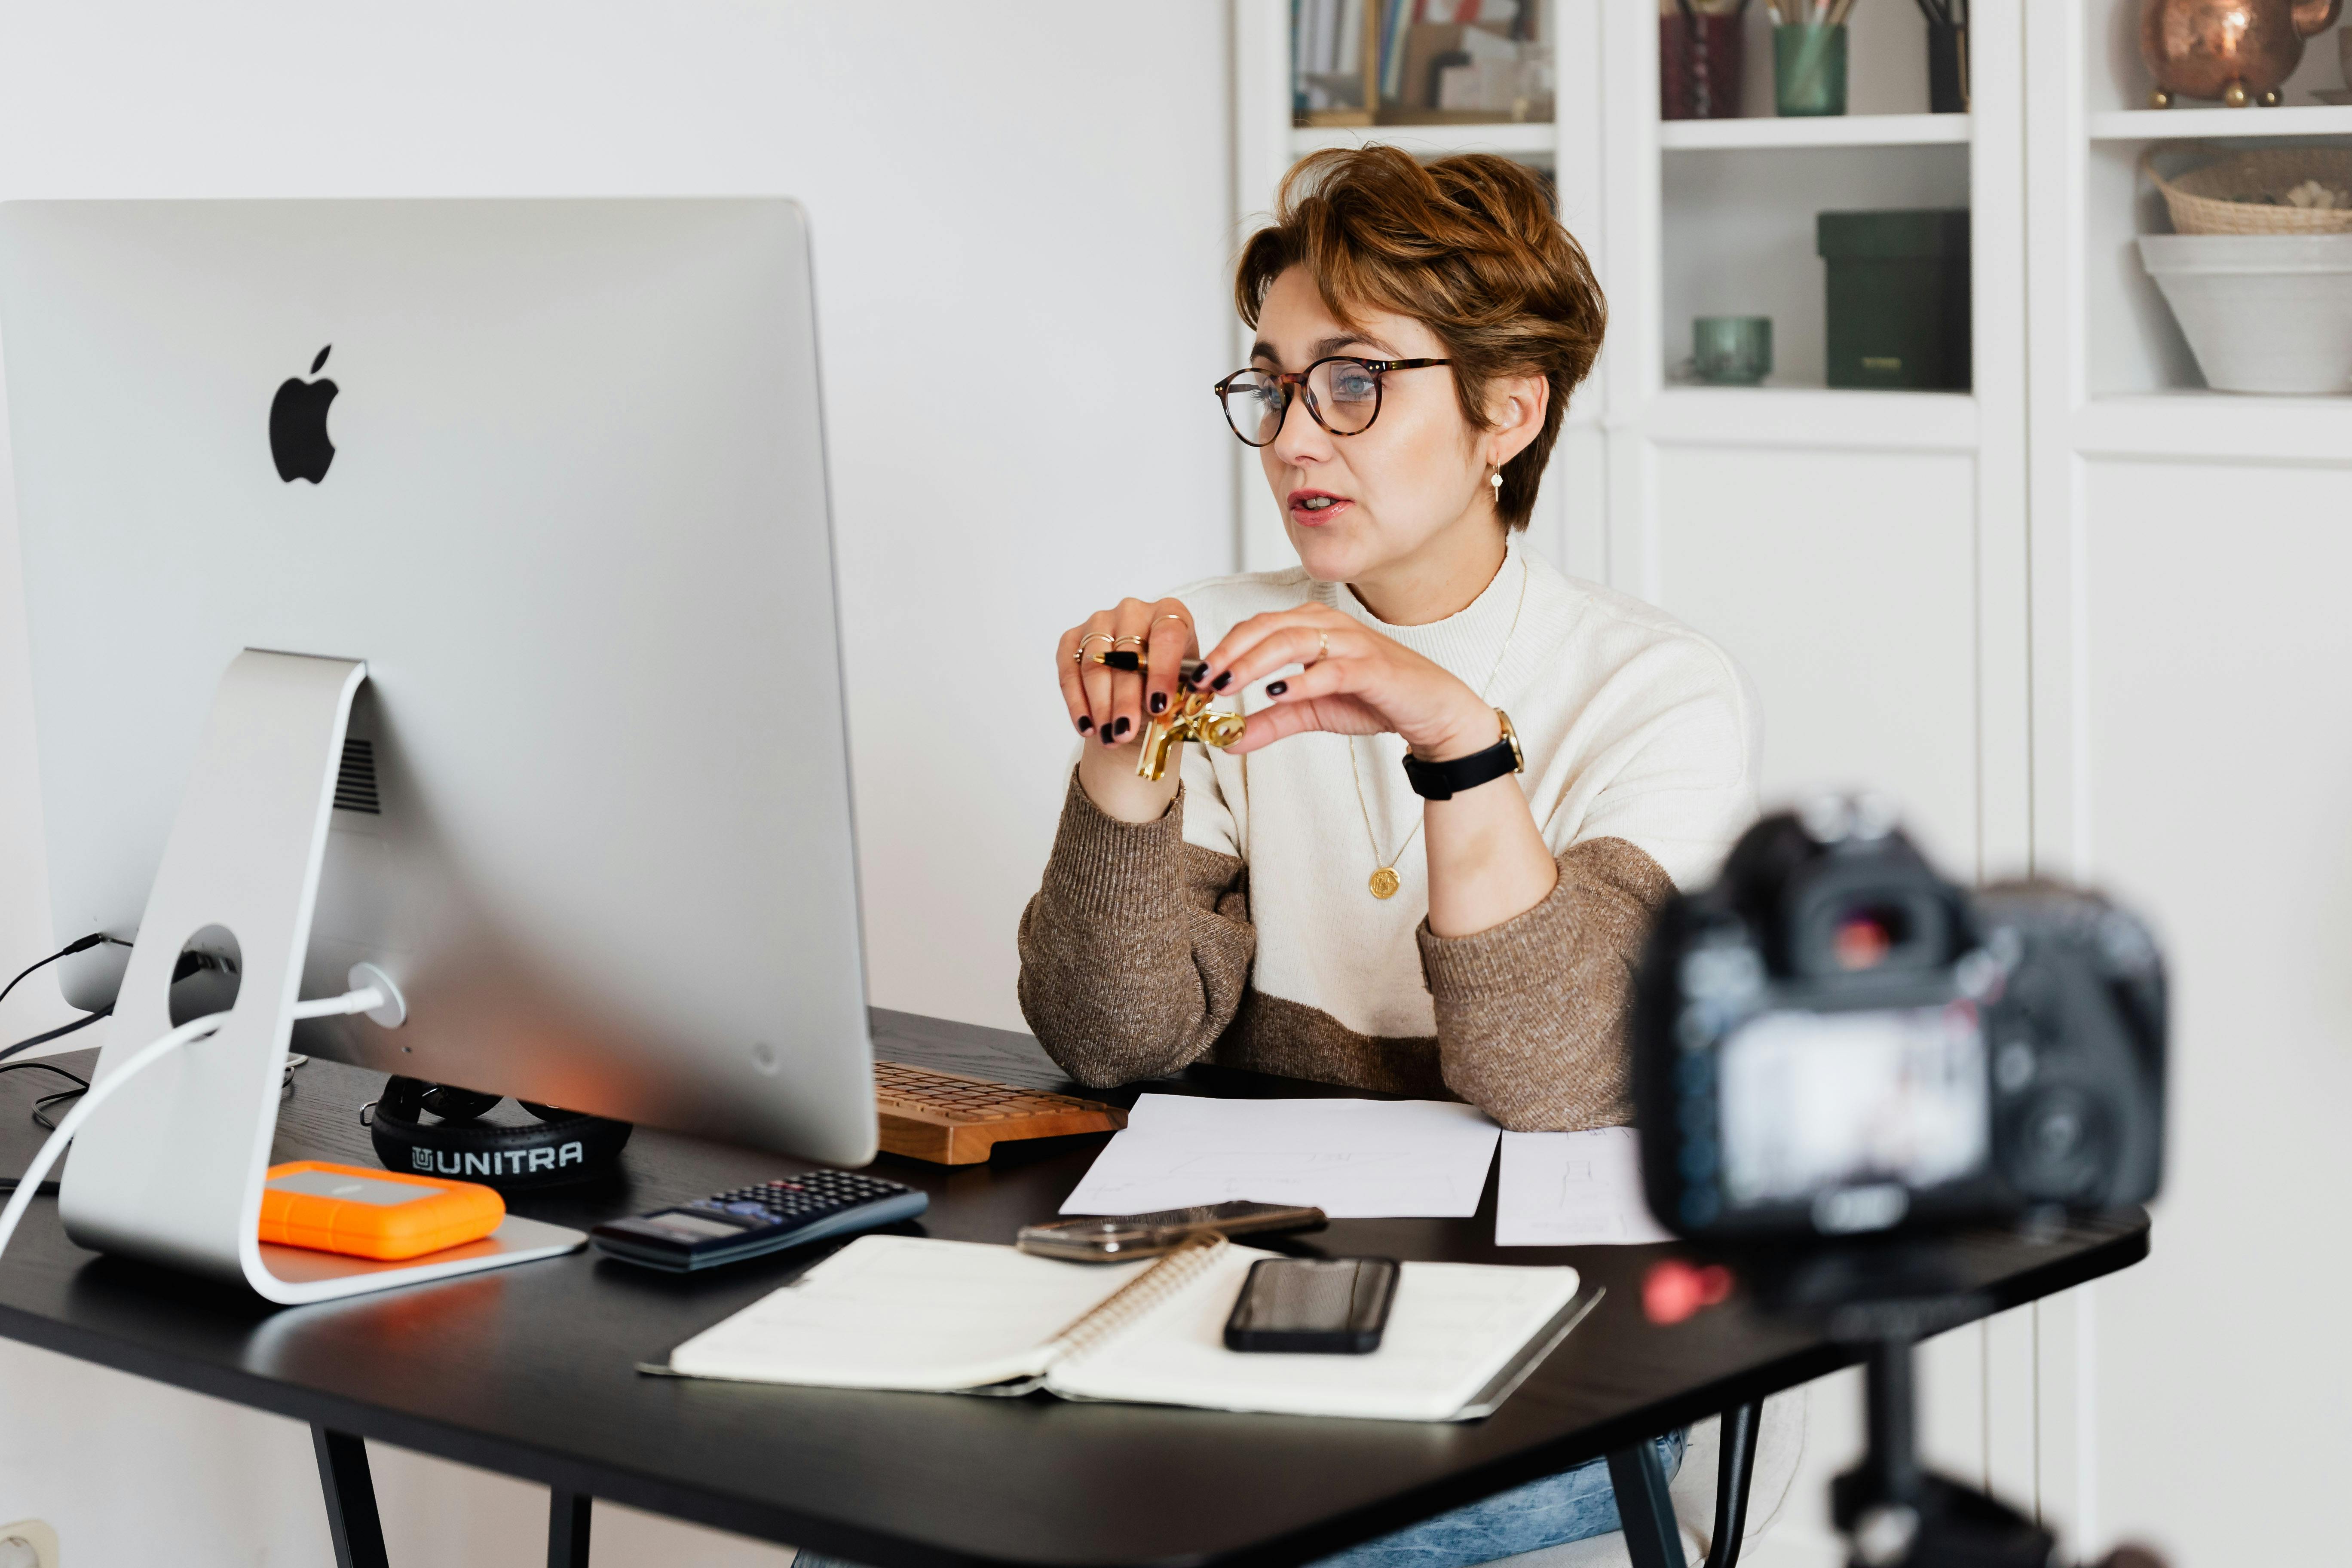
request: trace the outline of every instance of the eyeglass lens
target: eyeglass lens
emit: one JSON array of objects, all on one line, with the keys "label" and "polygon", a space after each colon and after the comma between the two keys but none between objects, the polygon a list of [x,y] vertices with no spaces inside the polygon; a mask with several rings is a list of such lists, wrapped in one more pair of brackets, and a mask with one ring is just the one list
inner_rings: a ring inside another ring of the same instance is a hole
[{"label": "eyeglass lens", "polygon": [[[1312,366],[1305,382],[1311,412],[1326,429],[1336,435],[1356,434],[1371,425],[1381,398],[1379,374],[1352,361],[1328,360]],[[1234,432],[1249,445],[1262,447],[1271,443],[1278,432],[1291,392],[1274,374],[1249,370],[1229,382],[1223,395],[1227,417]]]}]

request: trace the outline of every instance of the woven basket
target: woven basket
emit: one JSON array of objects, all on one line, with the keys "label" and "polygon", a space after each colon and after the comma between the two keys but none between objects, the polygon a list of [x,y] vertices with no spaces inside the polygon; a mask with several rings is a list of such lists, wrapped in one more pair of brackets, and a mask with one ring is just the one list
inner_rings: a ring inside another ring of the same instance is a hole
[{"label": "woven basket", "polygon": [[2184,235],[2314,235],[2352,233],[2352,208],[2315,209],[2294,206],[2285,202],[2285,193],[2308,179],[2343,193],[2352,194],[2352,147],[2283,147],[2224,153],[2218,161],[2168,178],[2157,169],[2153,160],[2159,152],[2189,150],[2223,152],[2211,146],[2189,149],[2177,144],[2150,148],[2141,164],[2165,198],[2176,231]]}]

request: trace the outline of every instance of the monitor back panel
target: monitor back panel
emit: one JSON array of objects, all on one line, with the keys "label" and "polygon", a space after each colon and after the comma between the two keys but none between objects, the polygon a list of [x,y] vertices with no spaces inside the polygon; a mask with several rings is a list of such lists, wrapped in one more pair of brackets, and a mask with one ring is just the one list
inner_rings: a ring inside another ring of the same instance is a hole
[{"label": "monitor back panel", "polygon": [[[411,1022],[391,1033],[357,1019],[304,1025],[298,1047],[384,1069],[852,1163],[871,1154],[875,1130],[807,238],[802,210],[784,199],[10,204],[0,211],[0,321],[19,503],[55,930],[135,930],[220,672],[246,647],[365,659],[306,974],[305,994],[332,994],[360,959],[382,963],[406,989]],[[121,959],[97,953],[67,975],[68,996],[85,1007],[109,1000]],[[320,405],[333,452],[320,474],[315,428]]]}]

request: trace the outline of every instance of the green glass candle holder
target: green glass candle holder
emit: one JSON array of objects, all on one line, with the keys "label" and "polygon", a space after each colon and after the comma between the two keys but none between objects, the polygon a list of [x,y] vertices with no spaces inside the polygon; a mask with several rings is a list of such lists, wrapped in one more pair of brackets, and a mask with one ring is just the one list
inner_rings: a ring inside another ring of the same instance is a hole
[{"label": "green glass candle holder", "polygon": [[1697,317],[1693,325],[1694,352],[1692,368],[1698,381],[1717,385],[1757,385],[1773,370],[1772,321],[1768,317]]},{"label": "green glass candle holder", "polygon": [[1847,111],[1847,28],[1843,25],[1783,25],[1773,28],[1776,105],[1778,114],[1784,117],[1842,116]]}]

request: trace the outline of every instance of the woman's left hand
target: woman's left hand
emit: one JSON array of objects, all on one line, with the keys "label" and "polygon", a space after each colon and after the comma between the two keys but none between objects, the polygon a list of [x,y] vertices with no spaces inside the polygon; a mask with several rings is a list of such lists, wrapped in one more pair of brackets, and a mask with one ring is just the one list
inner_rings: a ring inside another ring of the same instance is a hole
[{"label": "woman's left hand", "polygon": [[1493,746],[1501,733],[1494,709],[1445,668],[1329,606],[1311,605],[1253,616],[1232,628],[1204,660],[1202,690],[1236,692],[1291,664],[1306,666],[1302,672],[1265,687],[1272,706],[1250,715],[1244,736],[1231,750],[1246,753],[1291,734],[1315,730],[1351,735],[1393,731],[1402,737],[1414,756],[1428,762],[1450,761]]}]

